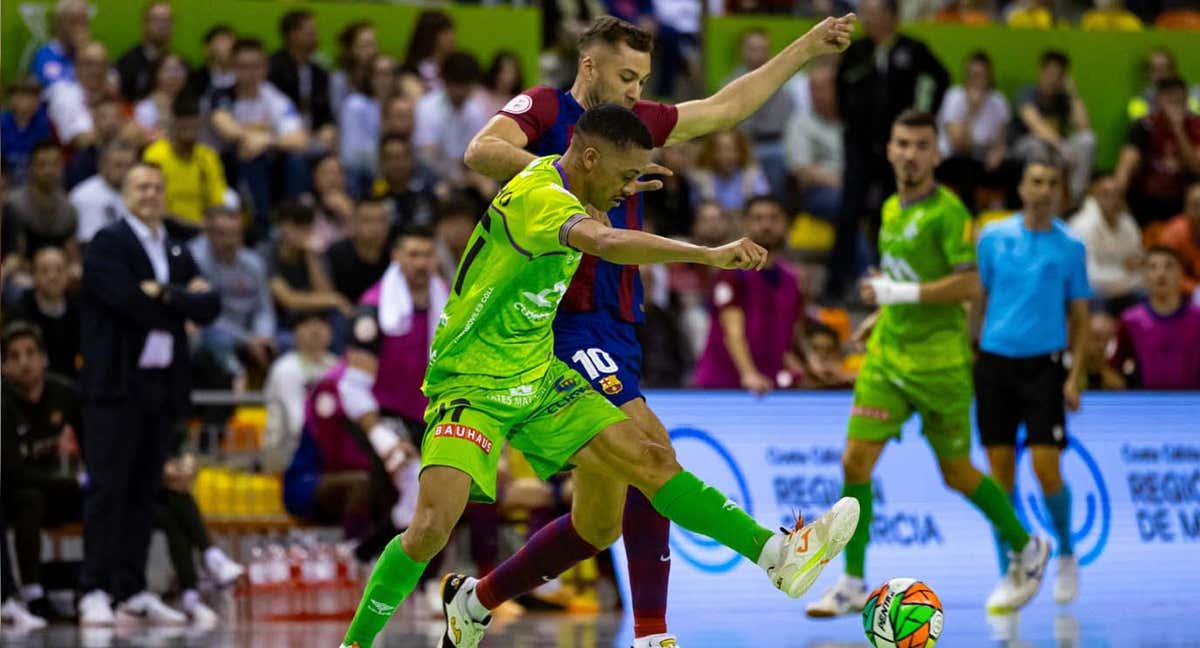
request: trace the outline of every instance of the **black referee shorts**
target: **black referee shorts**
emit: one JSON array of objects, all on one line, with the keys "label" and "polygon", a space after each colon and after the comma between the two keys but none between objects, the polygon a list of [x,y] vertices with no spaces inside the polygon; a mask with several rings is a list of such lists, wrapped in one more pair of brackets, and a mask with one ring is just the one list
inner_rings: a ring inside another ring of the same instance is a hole
[{"label": "black referee shorts", "polygon": [[980,351],[974,369],[977,416],[982,444],[986,447],[995,445],[1016,446],[1019,423],[1026,423],[1026,445],[1054,445],[1061,449],[1067,444],[1063,387],[1067,374],[1061,353],[1019,358],[1012,358]]}]

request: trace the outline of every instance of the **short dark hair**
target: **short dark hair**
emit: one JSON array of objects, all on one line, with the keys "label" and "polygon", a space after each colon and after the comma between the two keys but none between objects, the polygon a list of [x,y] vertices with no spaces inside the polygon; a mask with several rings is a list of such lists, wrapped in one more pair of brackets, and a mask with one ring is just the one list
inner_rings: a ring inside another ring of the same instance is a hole
[{"label": "short dark hair", "polygon": [[32,149],[30,155],[31,160],[44,151],[53,151],[61,155],[62,153],[61,146],[52,140],[48,139],[42,139],[35,144]]},{"label": "short dark hair", "polygon": [[636,51],[650,53],[654,48],[654,38],[653,34],[621,19],[611,16],[602,16],[595,19],[589,27],[579,37],[577,43],[578,50],[581,52],[598,41],[614,47],[623,42]]},{"label": "short dark hair", "polygon": [[306,21],[312,19],[313,15],[311,11],[303,9],[286,12],[281,19],[279,25],[280,35],[285,39],[293,32],[301,28]]},{"label": "short dark hair", "polygon": [[1066,174],[1066,162],[1062,154],[1054,147],[1048,143],[1039,140],[1032,143],[1023,160],[1022,175],[1032,166],[1044,166],[1056,169],[1062,174]]},{"label": "short dark hair", "polygon": [[1155,93],[1164,93],[1172,91],[1178,91],[1187,92],[1187,84],[1183,79],[1177,76],[1172,76],[1159,80],[1155,85]]},{"label": "short dark hair", "polygon": [[460,51],[456,51],[447,54],[441,65],[440,71],[443,82],[465,84],[478,82],[482,75],[481,67],[477,59],[471,54]]},{"label": "short dark hair", "polygon": [[310,321],[318,321],[328,325],[331,311],[325,310],[299,310],[292,313],[287,320],[287,327],[292,330]]},{"label": "short dark hair", "polygon": [[435,240],[435,235],[433,229],[427,226],[421,225],[410,225],[400,229],[396,236],[393,246],[397,247],[405,240],[409,238],[417,238],[429,240]]},{"label": "short dark hair", "polygon": [[383,197],[367,197],[359,200],[355,205],[354,211],[356,212],[366,207],[378,207],[387,210],[388,208],[388,203]]},{"label": "short dark hair", "polygon": [[1186,265],[1183,258],[1179,251],[1171,247],[1159,244],[1151,246],[1146,250],[1146,255],[1148,259],[1150,255],[1159,254],[1168,256],[1171,258],[1181,267],[1187,266]]},{"label": "short dark hair", "polygon": [[761,194],[751,197],[745,204],[744,209],[744,213],[748,213],[752,208],[759,204],[768,204],[776,208],[782,214],[786,217],[787,211],[782,202],[770,195],[765,194]]},{"label": "short dark hair", "polygon": [[1043,52],[1039,60],[1039,66],[1043,67],[1051,63],[1056,63],[1065,68],[1070,68],[1070,60],[1068,55],[1064,52],[1060,50],[1052,50],[1054,49]]},{"label": "short dark hair", "polygon": [[576,124],[574,133],[603,139],[615,145],[623,147],[636,146],[645,149],[653,149],[653,142],[650,132],[640,118],[627,108],[614,104],[600,104],[585,111]]},{"label": "short dark hair", "polygon": [[466,192],[460,190],[451,192],[446,198],[437,205],[435,217],[435,224],[461,216],[465,216],[477,221],[483,208],[476,199]]},{"label": "short dark hair", "polygon": [[203,43],[206,45],[210,44],[216,37],[223,35],[235,36],[235,32],[230,25],[224,23],[220,23],[212,27],[206,31],[203,37]]},{"label": "short dark hair", "polygon": [[41,88],[35,78],[27,77],[13,83],[8,86],[8,93],[11,95],[23,94],[28,95],[40,96]]},{"label": "short dark hair", "polygon": [[250,51],[265,52],[265,48],[261,40],[254,38],[240,38],[235,41],[232,52],[234,56],[244,51]]},{"label": "short dark hair", "polygon": [[379,150],[381,154],[386,148],[390,144],[398,142],[404,145],[411,156],[413,146],[410,140],[406,137],[398,133],[387,133],[380,139]]},{"label": "short dark hair", "polygon": [[207,220],[219,217],[227,217],[241,220],[241,216],[238,211],[224,204],[218,204],[207,207],[203,212],[204,220]]},{"label": "short dark hair", "polygon": [[746,28],[741,34],[739,38],[739,43],[744,43],[746,38],[753,35],[760,35],[769,38],[769,33],[767,29],[759,25]]},{"label": "short dark hair", "polygon": [[304,202],[292,199],[287,201],[280,205],[276,212],[276,219],[278,223],[288,223],[298,225],[307,225],[315,222],[315,211],[312,206]]},{"label": "short dark hair", "polygon": [[110,142],[101,149],[100,156],[102,159],[113,152],[128,152],[136,158],[138,153],[138,148],[135,144],[123,139],[119,138]]},{"label": "short dark hair", "polygon": [[21,339],[26,338],[30,338],[34,340],[36,346],[40,352],[45,353],[46,349],[43,334],[39,326],[31,322],[23,320],[18,320],[11,323],[4,328],[0,342],[2,342],[2,349],[0,349],[0,355],[6,355],[12,344]]},{"label": "short dark hair", "polygon": [[201,111],[199,98],[192,92],[184,91],[175,98],[172,103],[172,117],[197,117],[201,115]]},{"label": "short dark hair", "polygon": [[894,125],[903,126],[911,128],[930,128],[937,132],[938,130],[936,118],[932,113],[913,109],[907,109],[900,114],[894,121]]},{"label": "short dark hair", "polygon": [[815,337],[819,335],[827,335],[831,337],[840,345],[841,341],[840,335],[834,328],[823,322],[818,320],[809,320],[804,323],[804,338]]}]

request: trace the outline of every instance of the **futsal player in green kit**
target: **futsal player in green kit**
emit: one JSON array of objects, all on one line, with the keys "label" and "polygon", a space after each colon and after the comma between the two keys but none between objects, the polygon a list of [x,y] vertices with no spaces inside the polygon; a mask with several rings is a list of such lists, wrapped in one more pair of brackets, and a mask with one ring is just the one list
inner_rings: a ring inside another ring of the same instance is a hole
[{"label": "futsal player in green kit", "polygon": [[921,416],[923,435],[934,451],[946,486],[964,495],[982,512],[1014,551],[1015,568],[988,601],[988,608],[1017,609],[1029,601],[1039,589],[1050,549],[1047,540],[1030,536],[1018,518],[1006,491],[972,464],[969,457],[971,443],[972,361],[964,304],[981,293],[970,213],[950,190],[935,183],[934,171],[940,161],[936,121],[928,112],[906,111],[894,122],[887,150],[899,191],[884,203],[879,241],[881,273],[864,281],[861,290],[865,302],[879,305],[868,344],[867,356],[856,382],[843,464],[844,476],[843,496],[859,501],[861,514],[857,529],[845,550],[845,575],[806,609],[810,617],[830,617],[861,612],[865,603],[864,565],[872,514],[871,474],[888,440],[900,437],[902,424],[915,412]]},{"label": "futsal player in green kit", "polygon": [[[776,587],[795,598],[805,593],[830,559],[842,550],[858,522],[858,502],[845,497],[814,523],[779,534],[756,523],[730,499],[680,467],[670,446],[654,441],[553,353],[552,325],[555,312],[584,252],[620,264],[676,262],[701,263],[723,268],[760,269],[768,253],[748,238],[710,249],[630,230],[613,228],[587,215],[586,205],[604,213],[635,191],[635,183],[648,164],[652,142],[648,129],[632,111],[615,105],[600,105],[582,114],[565,155],[537,158],[501,190],[474,231],[455,278],[452,293],[434,337],[424,391],[429,398],[417,510],[411,526],[389,544],[375,566],[343,645],[368,647],[400,603],[411,593],[428,561],[442,549],[469,500],[492,501],[495,495],[497,466],[504,442],[521,451],[542,478],[573,468],[575,485],[569,539],[548,550],[558,571],[611,545],[619,536],[627,487],[639,488],[662,515],[692,532],[707,535],[758,564]],[[442,647],[477,647],[490,620],[490,610],[478,600],[474,579],[453,574],[443,581],[442,595],[447,624]],[[559,574],[529,570],[505,585],[506,591],[523,591]]]}]

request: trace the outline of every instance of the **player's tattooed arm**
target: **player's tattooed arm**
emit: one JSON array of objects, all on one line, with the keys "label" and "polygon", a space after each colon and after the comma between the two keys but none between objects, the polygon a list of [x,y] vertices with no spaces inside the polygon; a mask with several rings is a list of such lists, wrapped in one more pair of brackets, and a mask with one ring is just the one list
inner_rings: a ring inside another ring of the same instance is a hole
[{"label": "player's tattooed arm", "polygon": [[620,265],[634,265],[656,263],[698,263],[728,269],[761,269],[767,260],[767,253],[765,249],[746,238],[715,248],[704,247],[639,231],[608,227],[593,218],[579,218],[570,223],[563,237],[570,246],[580,251]]}]

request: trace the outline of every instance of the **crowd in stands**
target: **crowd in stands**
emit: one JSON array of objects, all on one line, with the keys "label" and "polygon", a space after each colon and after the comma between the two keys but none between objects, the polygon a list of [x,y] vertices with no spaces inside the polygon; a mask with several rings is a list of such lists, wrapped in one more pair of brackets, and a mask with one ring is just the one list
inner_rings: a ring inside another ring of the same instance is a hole
[{"label": "crowd in stands", "polygon": [[[325,66],[316,49],[322,27],[306,9],[288,12],[278,25],[282,46],[274,52],[233,25],[214,25],[204,36],[204,59],[194,67],[170,49],[175,17],[168,2],[151,2],[142,13],[142,41],[119,56],[91,37],[89,8],[82,0],[59,0],[52,17],[54,38],[36,51],[27,75],[9,86],[0,125],[2,223],[5,503],[31,488],[48,499],[64,487],[59,457],[79,458],[74,436],[89,423],[79,417],[81,350],[80,288],[87,247],[99,231],[130,216],[122,185],[139,160],[162,170],[169,235],[181,241],[221,304],[214,322],[188,326],[195,387],[264,392],[268,412],[260,468],[285,477],[285,499],[296,516],[341,526],[366,561],[404,524],[423,403],[418,392],[431,330],[472,230],[499,186],[462,163],[471,136],[528,84],[569,85],[575,69],[571,43],[591,17],[610,12],[657,33],[656,70],[646,92],[667,99],[695,95],[699,18],[689,3],[545,2],[542,80],[524,79],[517,55],[502,51],[487,63],[460,49],[451,17],[438,10],[422,11],[403,61],[382,53],[374,25],[358,21],[340,31],[335,65]],[[646,200],[646,230],[711,246],[747,234],[772,251],[770,268],[758,274],[680,265],[645,267],[644,381],[647,386],[745,389],[759,394],[782,389],[841,389],[853,384],[862,341],[852,329],[862,314],[854,283],[873,264],[881,203],[895,190],[884,148],[894,116],[913,106],[937,114],[944,160],[938,174],[985,223],[1018,207],[1015,190],[1024,150],[1044,142],[1063,153],[1071,169],[1061,217],[1086,246],[1088,273],[1096,295],[1086,364],[1089,389],[1200,389],[1200,87],[1180,78],[1172,51],[1158,48],[1146,56],[1146,87],[1128,100],[1129,125],[1115,169],[1098,173],[1094,159],[1099,142],[1063,51],[1044,51],[1027,87],[1010,97],[999,91],[987,53],[969,55],[959,85],[926,44],[897,31],[902,20],[1050,28],[1069,20],[1087,28],[1130,29],[1200,23],[1190,3],[1156,0],[1078,2],[961,0],[894,3],[887,0],[709,0],[710,13],[859,14],[864,33],[841,58],[816,60],[739,127],[657,152],[657,161],[675,171]],[[157,524],[170,536],[184,608],[196,618],[210,613],[196,598],[195,550],[219,583],[236,579],[241,570],[209,541],[186,487],[189,464],[169,461]],[[79,510],[37,508],[24,499],[5,522],[15,528],[22,588],[4,592],[53,618],[38,580],[36,530]],[[561,483],[541,490],[513,467],[502,506],[530,509],[530,520],[563,505]],[[762,65],[771,55],[765,31],[744,33],[734,76]],[[414,393],[388,395],[375,354],[399,352],[406,365],[386,382]],[[382,344],[360,325],[364,305],[378,312]],[[495,564],[495,553],[483,538],[473,555],[480,565]],[[497,523],[495,513],[480,509],[474,529]],[[19,416],[37,432],[16,442]],[[392,288],[405,296],[398,306],[383,295]]]}]

